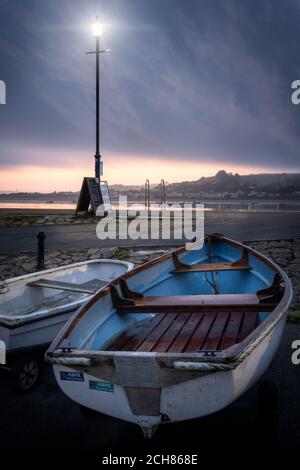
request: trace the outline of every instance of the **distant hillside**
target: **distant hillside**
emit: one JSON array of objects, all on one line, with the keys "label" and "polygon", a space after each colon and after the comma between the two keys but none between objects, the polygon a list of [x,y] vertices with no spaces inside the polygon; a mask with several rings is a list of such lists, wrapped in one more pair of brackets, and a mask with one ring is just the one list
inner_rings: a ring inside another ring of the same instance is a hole
[{"label": "distant hillside", "polygon": [[279,174],[255,174],[245,175],[240,177],[243,182],[251,184],[254,184],[258,186],[263,186],[273,184],[278,184],[282,185],[289,184],[294,184],[299,185],[300,179],[300,173],[295,173],[291,174],[287,173],[283,173]]},{"label": "distant hillside", "polygon": [[[260,174],[255,174],[243,175],[228,173],[223,170],[219,170],[215,176],[207,177],[202,177],[198,180],[175,183],[170,184],[166,183],[166,193],[168,199],[195,200],[213,198],[223,199],[244,198],[300,198],[300,173]],[[77,201],[79,192],[66,192],[55,192],[46,194],[36,193],[6,193],[0,194],[0,200],[5,201],[44,201],[48,202]],[[116,184],[110,186],[110,192],[113,199],[115,199],[120,195],[127,195],[129,199],[140,200],[144,197],[144,184],[140,185],[128,185]],[[150,184],[151,200],[160,200],[161,194],[161,190],[160,185]]]},{"label": "distant hillside", "polygon": [[[219,170],[215,176],[209,177],[202,177],[195,181],[187,181],[178,183],[174,183],[167,186],[167,194],[169,198],[192,199],[197,200],[211,198],[227,199],[260,198],[269,198],[273,199],[280,198],[296,198],[300,197],[300,173],[286,174],[288,173],[276,174],[257,174],[243,175],[228,173],[223,170]],[[160,188],[158,185],[152,193],[154,197],[160,197]]]},{"label": "distant hillside", "polygon": [[223,192],[233,193],[240,192],[247,196],[249,192],[254,191],[272,193],[290,194],[300,191],[300,173],[288,174],[257,174],[243,175],[227,173],[223,170],[219,170],[215,176],[209,177],[202,177],[195,181],[187,181],[168,185],[168,193],[172,192],[177,192],[182,194],[193,193],[210,193]]}]

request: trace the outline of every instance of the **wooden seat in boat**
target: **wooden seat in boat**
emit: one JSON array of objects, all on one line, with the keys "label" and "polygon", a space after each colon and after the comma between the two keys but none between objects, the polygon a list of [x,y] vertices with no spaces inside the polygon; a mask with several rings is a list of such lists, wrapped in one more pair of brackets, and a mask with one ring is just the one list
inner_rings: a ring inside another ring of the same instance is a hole
[{"label": "wooden seat in boat", "polygon": [[245,339],[256,328],[257,312],[244,312],[241,308],[240,311],[231,312],[227,311],[218,312],[214,311],[204,312],[181,313],[167,312],[156,315],[148,321],[131,327],[123,333],[107,348],[108,350],[152,352],[189,353],[201,351],[210,351],[223,350]]},{"label": "wooden seat in boat", "polygon": [[244,270],[250,270],[251,268],[248,261],[248,251],[245,247],[241,259],[236,261],[230,262],[207,263],[193,264],[187,264],[180,261],[177,254],[175,253],[172,254],[175,269],[170,272],[177,274],[181,273],[204,272],[221,271]]},{"label": "wooden seat in boat", "polygon": [[103,286],[107,285],[106,281],[95,279],[79,284],[60,281],[43,279],[38,280],[27,283],[27,286],[32,287],[40,287],[61,290],[76,292],[82,293],[93,294]]},{"label": "wooden seat in boat", "polygon": [[111,290],[112,300],[115,307],[119,312],[127,313],[142,312],[164,312],[168,311],[177,312],[182,311],[229,310],[240,310],[242,305],[243,311],[270,311],[274,309],[276,305],[277,297],[274,293],[274,289],[268,288],[253,294],[220,294],[198,295],[155,296],[145,296],[141,293],[130,291],[125,280],[121,278],[120,285],[123,296],[121,296],[116,286],[111,285]]},{"label": "wooden seat in boat", "polygon": [[116,309],[120,312],[126,313],[143,312],[165,312],[170,311],[174,312],[185,311],[226,310],[228,311],[244,309],[242,311],[272,311],[280,300],[283,292],[283,287],[281,284],[281,279],[279,275],[275,274],[273,282],[271,286],[260,290],[253,294],[225,294],[193,295],[159,296],[145,296],[141,293],[133,291],[129,288],[125,279],[121,278],[120,281],[121,295],[115,285],[111,284],[111,294],[113,303]]}]

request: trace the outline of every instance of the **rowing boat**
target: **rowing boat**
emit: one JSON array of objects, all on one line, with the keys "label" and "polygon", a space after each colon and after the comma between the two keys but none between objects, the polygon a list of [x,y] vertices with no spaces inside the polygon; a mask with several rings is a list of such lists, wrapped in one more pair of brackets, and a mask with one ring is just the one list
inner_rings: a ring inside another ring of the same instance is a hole
[{"label": "rowing boat", "polygon": [[249,247],[218,234],[207,236],[201,250],[187,250],[183,247],[136,268],[113,281],[85,304],[64,327],[46,353],[46,360],[52,363],[57,382],[65,394],[82,406],[140,425],[146,437],[151,437],[159,424],[180,421],[208,415],[228,406],[257,382],[267,369],[279,345],[284,329],[287,310],[292,298],[292,286],[285,272],[271,260]]},{"label": "rowing boat", "polygon": [[72,264],[56,268],[40,271],[21,276],[8,279],[1,284],[0,289],[0,340],[5,341],[6,352],[22,352],[26,349],[49,345],[64,324],[70,317],[83,303],[87,301],[100,289],[108,283],[133,267],[133,265],[124,261],[105,259],[96,259]]}]

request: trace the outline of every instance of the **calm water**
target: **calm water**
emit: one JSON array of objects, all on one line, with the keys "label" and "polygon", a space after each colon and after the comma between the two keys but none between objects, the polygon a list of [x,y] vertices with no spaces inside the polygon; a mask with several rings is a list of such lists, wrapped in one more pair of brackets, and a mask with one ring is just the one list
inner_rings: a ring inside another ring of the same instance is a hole
[{"label": "calm water", "polygon": [[17,202],[0,202],[0,209],[75,209],[76,205],[75,203],[45,203],[25,202],[21,202],[15,201]]},{"label": "calm water", "polygon": [[[228,210],[240,211],[238,210],[265,211],[300,211],[300,201],[286,201],[282,202],[272,201],[265,202],[265,201],[260,202],[238,201],[203,201],[205,211],[215,210],[219,211]],[[56,202],[52,203],[42,202],[31,202],[33,201],[23,202],[16,201],[14,202],[0,202],[0,209],[32,209],[49,210],[56,209],[65,210],[63,209],[75,210],[77,204],[73,202]],[[145,209],[144,203],[132,203],[128,202],[128,208],[136,211]],[[126,208],[113,203],[113,209],[121,209]],[[179,202],[175,203],[170,201],[170,204],[179,204]],[[151,209],[155,209],[155,205],[151,205]]]},{"label": "calm water", "polygon": [[[58,202],[54,203],[50,203],[40,202],[42,203],[34,202],[0,202],[0,209],[48,209],[46,210],[55,209],[76,209],[76,203],[60,203]],[[144,204],[140,203],[129,203],[127,208],[135,211],[144,210],[145,208]],[[126,209],[126,206],[116,204],[112,204],[114,209]],[[155,205],[151,205],[151,209],[155,209]],[[204,210],[213,210],[208,208]],[[180,210],[180,208],[177,209]]]}]

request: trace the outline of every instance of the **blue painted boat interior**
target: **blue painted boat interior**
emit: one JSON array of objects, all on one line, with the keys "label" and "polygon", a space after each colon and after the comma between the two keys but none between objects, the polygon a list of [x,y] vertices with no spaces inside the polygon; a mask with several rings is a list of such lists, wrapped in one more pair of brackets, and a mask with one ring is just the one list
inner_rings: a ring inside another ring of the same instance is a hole
[{"label": "blue painted boat interior", "polygon": [[[159,264],[155,264],[128,277],[127,282],[131,289],[141,292],[146,296],[167,296],[205,294],[214,294],[214,290],[208,281],[212,281],[213,277],[218,287],[218,294],[232,294],[255,293],[260,289],[271,286],[274,275],[274,270],[264,262],[249,253],[249,263],[252,270],[244,270],[209,272],[205,273],[201,272],[183,273],[172,274],[170,271],[174,268],[172,258]],[[80,322],[72,333],[72,345],[85,349],[98,350],[104,350],[109,343],[129,327],[138,322],[146,322],[153,317],[152,313],[118,314],[111,303],[110,294],[103,298],[98,303],[94,304]],[[209,260],[207,243],[204,244],[201,250],[184,251],[179,257],[182,262],[190,264],[197,263],[236,261],[241,258],[243,252],[240,248],[221,240],[211,242],[211,260]],[[257,317],[258,325],[265,319],[269,312],[260,312]]]},{"label": "blue painted boat interior", "polygon": [[[155,285],[149,288],[145,286],[144,295],[181,295],[214,294],[213,289],[207,280],[212,281],[214,277],[217,284],[219,293],[222,294],[255,293],[273,282],[274,271],[251,255],[250,258],[250,265],[254,267],[249,271],[242,270],[230,271],[221,271],[205,273],[201,272],[173,274],[166,278],[163,274],[157,278]],[[216,247],[212,254],[211,259],[211,263],[223,262],[227,261],[230,262],[238,260],[241,256],[241,250],[234,247],[226,243],[217,242]],[[207,248],[207,243],[201,251],[193,251],[186,253],[179,259],[188,264],[209,263]]]}]

